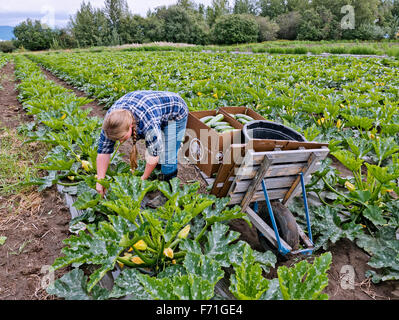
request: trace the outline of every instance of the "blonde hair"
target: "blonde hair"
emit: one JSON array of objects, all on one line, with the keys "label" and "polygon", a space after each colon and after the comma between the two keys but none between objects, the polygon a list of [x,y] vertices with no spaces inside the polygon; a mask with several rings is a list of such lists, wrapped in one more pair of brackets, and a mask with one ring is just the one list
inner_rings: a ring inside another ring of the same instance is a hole
[{"label": "blonde hair", "polygon": [[130,153],[130,165],[133,172],[138,166],[137,159],[137,149],[136,144],[137,140],[136,123],[135,119],[130,111],[123,109],[119,109],[111,112],[105,117],[102,128],[104,131],[108,139],[115,141],[121,140],[128,132],[133,123],[132,133],[132,137],[133,145],[132,149]]}]

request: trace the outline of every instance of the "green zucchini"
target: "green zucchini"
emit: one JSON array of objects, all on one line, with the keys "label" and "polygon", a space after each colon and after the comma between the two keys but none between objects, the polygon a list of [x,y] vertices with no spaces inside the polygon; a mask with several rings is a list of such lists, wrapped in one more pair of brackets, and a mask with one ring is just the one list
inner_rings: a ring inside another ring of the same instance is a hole
[{"label": "green zucchini", "polygon": [[206,116],[202,118],[199,120],[205,124],[207,124],[207,122],[209,122],[212,118],[213,120],[214,116]]},{"label": "green zucchini", "polygon": [[243,118],[238,118],[237,121],[238,121],[242,124],[246,124],[247,122],[251,122],[250,121]]},{"label": "green zucchini", "polygon": [[235,119],[239,120],[240,119],[244,119],[248,121],[253,121],[255,120],[251,117],[247,115],[243,114],[236,114],[235,117]]},{"label": "green zucchini", "polygon": [[234,129],[232,126],[228,125],[221,125],[223,126],[218,126],[214,128],[214,130],[219,131],[223,130],[224,129]]},{"label": "green zucchini", "polygon": [[219,122],[223,120],[224,119],[224,115],[223,114],[220,114],[215,116],[214,115],[213,119],[212,119],[208,122],[207,123],[208,126],[212,126],[213,123]]},{"label": "green zucchini", "polygon": [[211,124],[211,127],[215,127],[225,125],[229,125],[229,124],[228,122],[224,122],[220,121],[221,122],[215,122]]}]

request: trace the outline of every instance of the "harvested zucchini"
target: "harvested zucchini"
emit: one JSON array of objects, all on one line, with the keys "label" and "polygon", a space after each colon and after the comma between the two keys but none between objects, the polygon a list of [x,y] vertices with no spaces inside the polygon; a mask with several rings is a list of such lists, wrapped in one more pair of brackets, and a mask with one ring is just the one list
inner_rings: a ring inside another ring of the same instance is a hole
[{"label": "harvested zucchini", "polygon": [[212,126],[213,123],[219,122],[223,120],[224,119],[224,115],[223,114],[219,114],[219,115],[213,117],[213,119],[212,119],[208,122],[207,123],[208,126]]},{"label": "harvested zucchini", "polygon": [[225,125],[229,125],[229,124],[228,122],[224,122],[220,121],[221,122],[215,122],[211,124],[212,129],[213,128],[219,126]]},{"label": "harvested zucchini", "polygon": [[212,118],[213,120],[214,116],[206,116],[202,118],[201,117],[200,121],[206,124],[208,123],[206,122],[209,122]]},{"label": "harvested zucchini", "polygon": [[248,121],[253,121],[255,120],[251,117],[247,115],[243,114],[236,114],[235,117],[235,119],[239,120],[240,119],[244,119]]}]

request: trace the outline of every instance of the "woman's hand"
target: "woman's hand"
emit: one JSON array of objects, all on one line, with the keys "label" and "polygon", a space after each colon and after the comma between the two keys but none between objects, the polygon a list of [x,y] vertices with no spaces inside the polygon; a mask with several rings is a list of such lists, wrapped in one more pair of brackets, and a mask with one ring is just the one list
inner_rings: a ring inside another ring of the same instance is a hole
[{"label": "woman's hand", "polygon": [[101,183],[96,183],[96,190],[102,197],[103,198],[105,194],[106,190],[103,185],[99,184]]},{"label": "woman's hand", "polygon": [[141,178],[143,180],[147,180],[157,165],[159,161],[159,156],[154,157],[149,155],[146,151],[146,158],[145,156],[146,162],[146,164],[144,172]]}]

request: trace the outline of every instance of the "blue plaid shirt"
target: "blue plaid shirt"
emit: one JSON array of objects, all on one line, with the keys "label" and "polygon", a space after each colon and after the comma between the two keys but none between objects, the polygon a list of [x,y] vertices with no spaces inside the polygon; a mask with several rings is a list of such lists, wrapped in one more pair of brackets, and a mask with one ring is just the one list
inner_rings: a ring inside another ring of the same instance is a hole
[{"label": "blue plaid shirt", "polygon": [[[162,128],[166,126],[169,120],[177,121],[182,119],[188,115],[188,108],[184,100],[178,94],[164,91],[135,91],[127,94],[122,97],[113,104],[111,108],[107,111],[106,116],[115,109],[125,109],[131,111],[136,120],[137,139],[143,139],[144,137],[148,152],[153,156],[158,156],[163,149]],[[102,128],[98,145],[98,154],[113,154],[115,142],[107,138]]]}]

